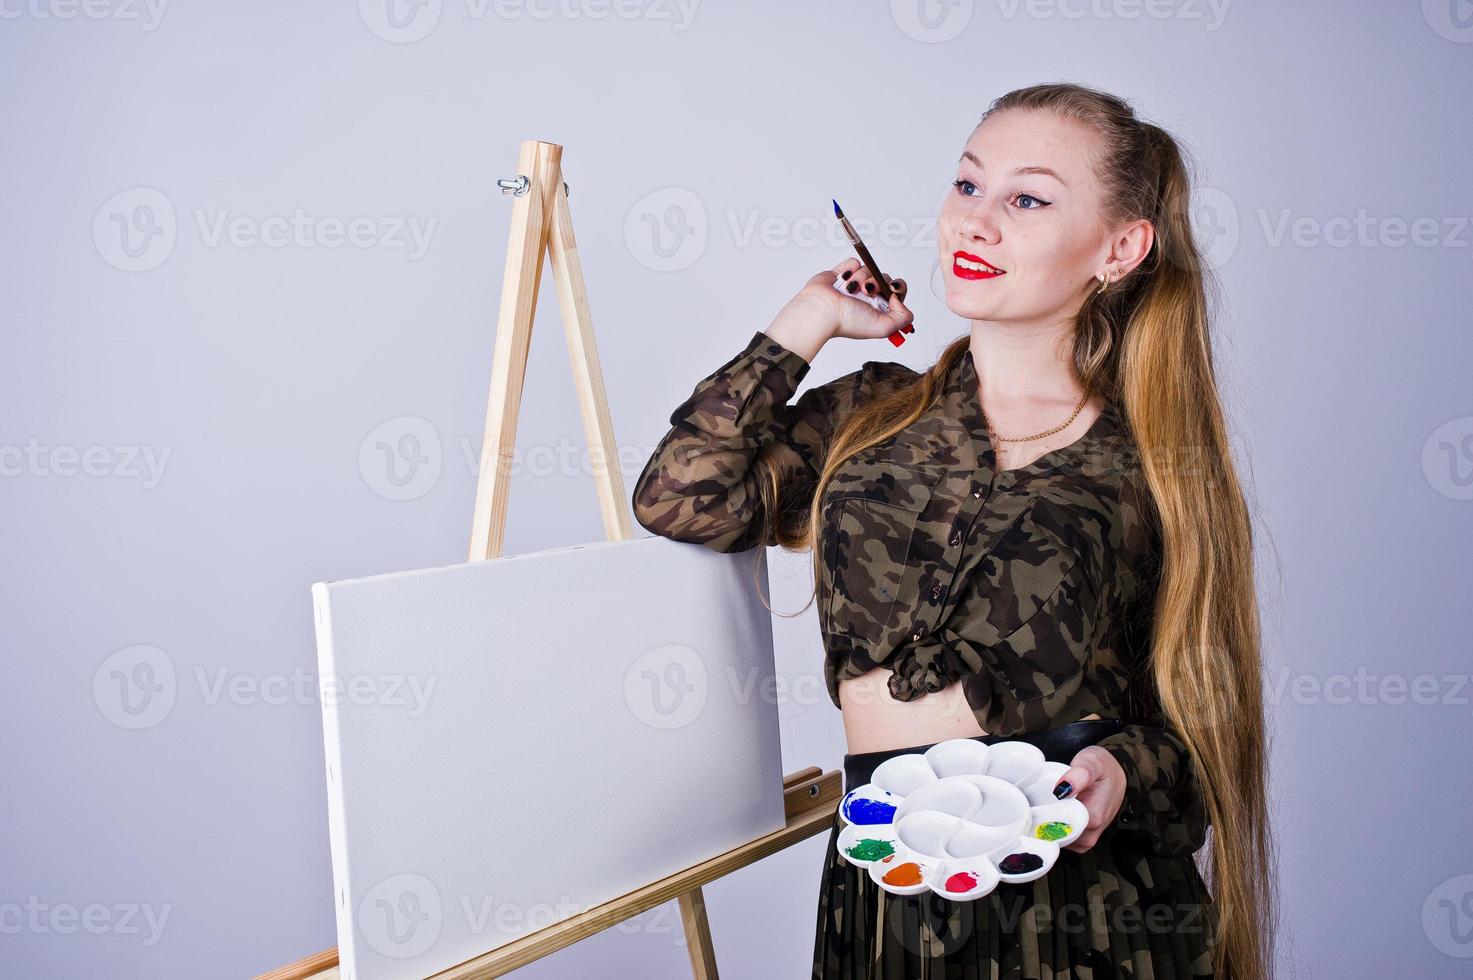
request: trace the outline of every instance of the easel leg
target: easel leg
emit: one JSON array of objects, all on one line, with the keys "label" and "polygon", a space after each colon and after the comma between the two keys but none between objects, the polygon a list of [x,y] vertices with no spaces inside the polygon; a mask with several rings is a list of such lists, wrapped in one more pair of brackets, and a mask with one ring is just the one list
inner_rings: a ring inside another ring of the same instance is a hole
[{"label": "easel leg", "polygon": [[679,904],[690,957],[694,980],[717,980],[718,975],[702,889],[698,887],[679,896]]},{"label": "easel leg", "polygon": [[548,208],[544,196],[549,181],[560,181],[560,146],[525,140],[519,154],[518,173],[535,177],[530,190],[517,199],[513,211],[502,289],[472,525],[468,562],[500,557],[508,505],[509,473],[521,397],[541,277],[542,259],[550,238],[547,224]]}]

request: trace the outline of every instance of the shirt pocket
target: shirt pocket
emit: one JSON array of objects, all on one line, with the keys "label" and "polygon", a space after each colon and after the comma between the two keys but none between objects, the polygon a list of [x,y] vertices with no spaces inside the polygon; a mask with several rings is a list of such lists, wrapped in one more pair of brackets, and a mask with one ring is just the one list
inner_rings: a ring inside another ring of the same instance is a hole
[{"label": "shirt pocket", "polygon": [[872,663],[879,663],[908,637],[920,602],[921,566],[914,558],[916,540],[929,532],[924,516],[932,495],[931,472],[907,466],[887,454],[862,453],[838,471],[825,492],[821,516],[824,539],[822,630],[832,650],[860,655]]},{"label": "shirt pocket", "polygon": [[983,649],[986,665],[1018,703],[1050,696],[1077,676],[1087,667],[1100,608],[1101,596],[1091,541],[1059,530],[1037,520],[1037,508],[1032,506],[1000,536],[977,569],[970,609],[960,610],[954,629]]}]

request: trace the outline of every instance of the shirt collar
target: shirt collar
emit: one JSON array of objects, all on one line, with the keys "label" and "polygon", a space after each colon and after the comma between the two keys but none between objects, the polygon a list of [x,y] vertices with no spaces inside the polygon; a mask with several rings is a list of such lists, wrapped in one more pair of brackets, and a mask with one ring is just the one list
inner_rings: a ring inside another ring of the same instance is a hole
[{"label": "shirt collar", "polygon": [[961,438],[971,446],[965,453],[977,470],[996,475],[996,483],[1009,484],[1062,467],[1079,471],[1110,468],[1115,455],[1120,452],[1124,430],[1119,406],[1108,397],[1100,414],[1081,437],[1071,444],[1052,450],[1029,464],[996,474],[996,462],[981,405],[977,372],[969,346],[956,361],[947,379],[943,394],[951,419],[961,426]]}]

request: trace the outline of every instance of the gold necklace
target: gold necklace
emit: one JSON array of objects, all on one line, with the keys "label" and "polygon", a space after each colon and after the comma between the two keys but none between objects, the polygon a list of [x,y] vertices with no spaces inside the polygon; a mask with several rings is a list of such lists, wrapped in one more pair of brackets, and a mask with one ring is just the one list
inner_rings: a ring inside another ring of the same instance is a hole
[{"label": "gold necklace", "polygon": [[986,416],[985,410],[982,410],[982,415],[994,448],[994,457],[1000,459],[998,442],[1016,442],[1033,441],[1056,433],[1068,427],[1075,419],[1089,398],[1090,391],[1086,388],[1081,399],[1067,420],[1063,423],[1053,428],[1030,437],[1006,438],[997,436]]}]

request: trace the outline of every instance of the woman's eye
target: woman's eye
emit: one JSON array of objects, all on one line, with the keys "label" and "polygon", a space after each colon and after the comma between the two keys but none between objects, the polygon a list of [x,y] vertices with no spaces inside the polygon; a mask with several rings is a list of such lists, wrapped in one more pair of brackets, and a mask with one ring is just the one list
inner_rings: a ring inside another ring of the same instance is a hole
[{"label": "woman's eye", "polygon": [[[1052,203],[1027,193],[1020,193],[1013,198],[1014,202],[1018,203],[1020,210],[1037,210]],[[953,180],[952,184],[962,196],[976,196],[973,192],[979,190],[973,182],[964,178]],[[1023,204],[1024,201],[1033,202],[1032,204]]]}]

